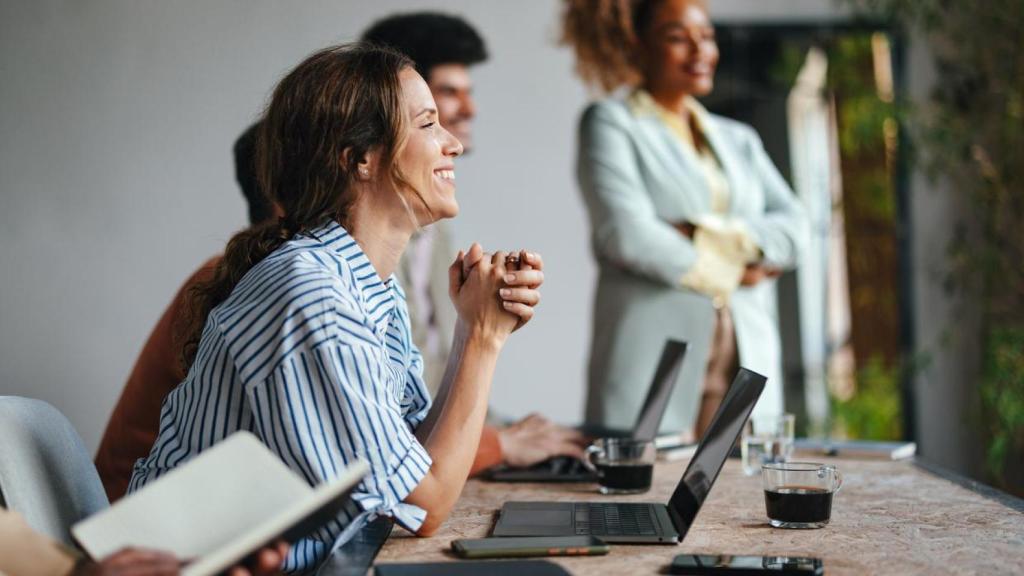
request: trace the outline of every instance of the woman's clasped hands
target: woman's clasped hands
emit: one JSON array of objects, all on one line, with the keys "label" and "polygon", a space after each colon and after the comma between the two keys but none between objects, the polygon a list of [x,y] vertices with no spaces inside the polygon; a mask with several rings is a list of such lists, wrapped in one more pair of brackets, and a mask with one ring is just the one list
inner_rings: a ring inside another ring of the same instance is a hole
[{"label": "woman's clasped hands", "polygon": [[457,311],[460,324],[472,333],[491,338],[500,345],[510,333],[523,326],[533,318],[535,306],[540,302],[539,286],[544,282],[543,261],[539,254],[523,250],[512,252],[499,251],[487,254],[478,243],[474,243],[466,252],[460,251],[449,269],[449,295]]}]

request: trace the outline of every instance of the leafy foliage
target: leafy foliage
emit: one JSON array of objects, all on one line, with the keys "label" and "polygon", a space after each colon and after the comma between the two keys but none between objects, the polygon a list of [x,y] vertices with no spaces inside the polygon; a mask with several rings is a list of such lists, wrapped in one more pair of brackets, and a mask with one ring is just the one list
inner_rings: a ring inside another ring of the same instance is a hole
[{"label": "leafy foliage", "polygon": [[987,461],[995,480],[1006,488],[1005,464],[1024,461],[1024,326],[1024,1],[1010,0],[850,0],[853,5],[874,16],[885,18],[922,31],[936,58],[938,81],[929,101],[910,118],[916,143],[929,173],[949,179],[954,193],[962,195],[970,207],[949,248],[951,285],[981,304],[985,362],[979,388],[979,403],[988,440]]},{"label": "leafy foliage", "polygon": [[856,374],[857,390],[854,396],[845,401],[834,398],[832,408],[835,420],[836,436],[843,437],[877,440],[899,440],[902,436],[902,419],[899,393],[900,371],[898,367],[891,366],[880,357],[871,357],[866,364],[858,369]]}]

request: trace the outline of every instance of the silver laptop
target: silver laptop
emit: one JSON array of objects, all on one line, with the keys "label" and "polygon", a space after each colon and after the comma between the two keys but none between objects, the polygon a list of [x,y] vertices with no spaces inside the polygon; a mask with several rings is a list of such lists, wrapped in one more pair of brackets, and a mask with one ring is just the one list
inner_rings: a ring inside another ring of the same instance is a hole
[{"label": "silver laptop", "polygon": [[504,504],[493,532],[493,536],[549,536],[594,535],[609,543],[680,543],[697,515],[766,383],[766,377],[741,367],[668,503],[530,502],[508,502]]},{"label": "silver laptop", "polygon": [[[603,429],[599,430],[583,427],[583,432],[589,436],[612,437],[629,437],[645,440],[654,440],[659,428],[682,367],[688,343],[669,339],[666,342],[652,381],[634,426],[630,431]],[[544,461],[536,465],[524,468],[501,466],[489,470],[484,477],[492,481],[509,482],[592,482],[597,481],[596,473],[577,459],[569,457],[556,457]]]}]

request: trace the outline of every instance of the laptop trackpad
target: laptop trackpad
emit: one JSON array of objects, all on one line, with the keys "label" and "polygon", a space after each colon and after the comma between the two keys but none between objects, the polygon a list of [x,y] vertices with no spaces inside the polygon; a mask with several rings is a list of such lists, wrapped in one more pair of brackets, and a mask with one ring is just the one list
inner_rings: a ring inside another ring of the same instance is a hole
[{"label": "laptop trackpad", "polygon": [[573,522],[573,507],[572,503],[546,502],[508,502],[503,507],[498,522],[493,532],[494,536],[518,536],[571,535],[575,533]]}]

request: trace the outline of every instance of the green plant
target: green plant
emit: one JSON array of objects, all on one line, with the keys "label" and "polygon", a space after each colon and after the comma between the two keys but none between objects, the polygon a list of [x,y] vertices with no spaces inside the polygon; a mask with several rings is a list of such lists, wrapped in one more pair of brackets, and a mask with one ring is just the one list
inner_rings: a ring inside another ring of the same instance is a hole
[{"label": "green plant", "polygon": [[901,376],[898,334],[896,211],[893,156],[895,142],[886,142],[886,126],[894,122],[896,110],[893,101],[881,97],[874,73],[876,33],[855,32],[835,37],[828,47],[829,67],[828,86],[836,105],[838,139],[843,177],[843,207],[851,313],[853,317],[851,339],[857,362],[852,397],[833,399],[834,433],[838,436],[876,440],[898,440],[903,434],[900,391]]},{"label": "green plant", "polygon": [[[832,433],[839,437],[880,440],[897,440],[902,436],[902,417],[900,409],[901,359],[898,340],[897,215],[894,169],[896,105],[891,98],[883,97],[875,73],[875,50],[879,42],[888,43],[888,37],[879,32],[852,30],[815,38],[814,45],[824,51],[828,61],[827,92],[836,108],[838,139],[843,185],[842,211],[844,220],[851,312],[853,321],[850,344],[855,354],[856,369],[851,387],[835,382],[831,387]],[[779,87],[792,87],[806,59],[809,45],[806,41],[785,43],[769,75]]]},{"label": "green plant", "polygon": [[991,443],[987,452],[987,459],[990,469],[1002,473],[1013,448],[1024,445],[1024,377],[1024,328],[999,328],[990,332],[984,365],[983,383],[980,392],[984,411],[992,417],[987,423]]},{"label": "green plant", "polygon": [[880,357],[876,356],[869,359],[866,364],[858,369],[856,375],[856,392],[851,398],[844,400],[833,397],[832,404],[832,411],[834,419],[834,434],[838,437],[878,440],[899,440],[902,436],[902,417],[899,393],[900,368],[889,364]]},{"label": "green plant", "polygon": [[912,134],[925,166],[931,174],[948,179],[952,193],[961,195],[970,210],[949,248],[951,286],[980,303],[982,344],[985,358],[978,388],[981,419],[988,441],[986,455],[989,471],[998,485],[1023,492],[1024,486],[1010,486],[1005,475],[1007,464],[1024,462],[1024,361],[1021,356],[1024,345],[1024,1],[1015,0],[849,0],[853,5],[874,17],[880,17],[922,32],[936,59],[938,78],[933,95],[908,118]]}]

